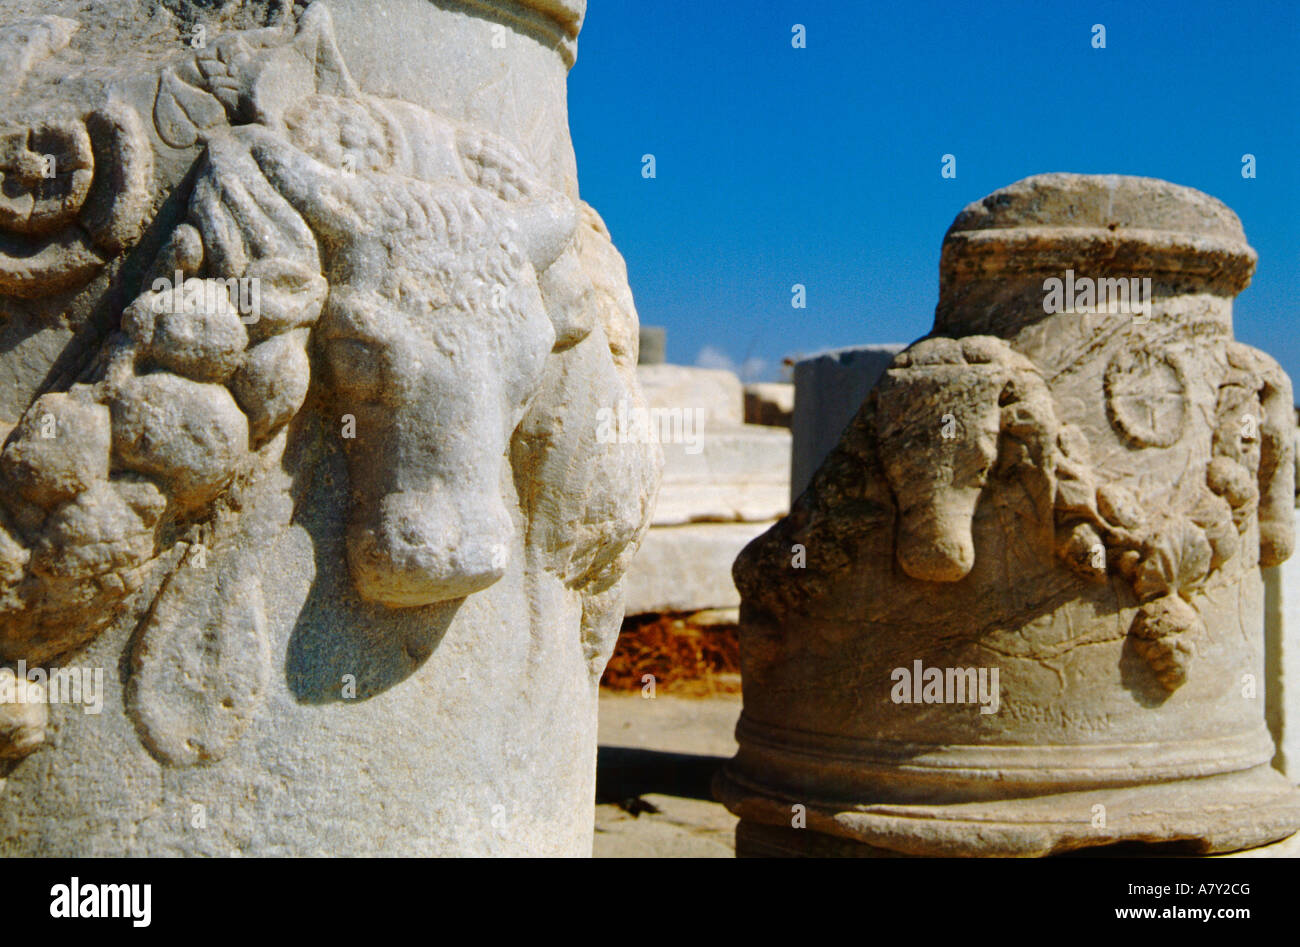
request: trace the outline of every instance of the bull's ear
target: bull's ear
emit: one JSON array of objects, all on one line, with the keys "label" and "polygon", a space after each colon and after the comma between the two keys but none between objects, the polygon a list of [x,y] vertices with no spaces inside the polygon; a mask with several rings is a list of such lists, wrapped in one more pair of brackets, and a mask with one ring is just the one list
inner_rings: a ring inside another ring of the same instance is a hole
[{"label": "bull's ear", "polygon": [[573,203],[562,195],[556,193],[546,199],[513,205],[514,216],[517,226],[522,249],[539,275],[545,272],[573,242],[577,225],[577,211]]},{"label": "bull's ear", "polygon": [[253,61],[252,74],[247,91],[247,109],[256,122],[275,128],[279,126],[286,111],[310,95],[317,94],[346,98],[360,97],[360,89],[350,74],[335,41],[332,21],[326,7],[319,2],[311,5],[302,16],[297,33],[291,43],[257,55]]},{"label": "bull's ear", "polygon": [[322,94],[343,97],[354,97],[360,95],[360,90],[347,68],[336,42],[332,18],[325,3],[316,2],[310,5],[301,17],[294,45],[314,68],[315,78],[315,92]]},{"label": "bull's ear", "polygon": [[557,260],[539,275],[538,284],[546,310],[555,331],[554,351],[562,351],[585,339],[591,332],[597,319],[599,303],[590,277],[583,265],[575,242],[563,251]]}]

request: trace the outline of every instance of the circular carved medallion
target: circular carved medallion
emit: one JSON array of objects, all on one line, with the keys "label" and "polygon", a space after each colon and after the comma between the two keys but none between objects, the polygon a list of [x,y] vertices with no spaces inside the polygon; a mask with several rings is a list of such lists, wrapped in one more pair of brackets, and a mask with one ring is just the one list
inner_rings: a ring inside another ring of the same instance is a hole
[{"label": "circular carved medallion", "polygon": [[1125,439],[1139,446],[1167,447],[1177,442],[1185,426],[1187,405],[1186,376],[1179,362],[1173,357],[1138,348],[1120,351],[1110,361],[1104,375],[1105,401],[1109,422]]}]

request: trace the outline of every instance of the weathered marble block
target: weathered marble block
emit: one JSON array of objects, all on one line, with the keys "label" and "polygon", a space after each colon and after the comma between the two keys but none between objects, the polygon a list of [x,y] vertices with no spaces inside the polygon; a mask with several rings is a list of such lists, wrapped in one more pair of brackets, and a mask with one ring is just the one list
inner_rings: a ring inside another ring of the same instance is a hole
[{"label": "weathered marble block", "polygon": [[708,426],[743,424],[743,387],[738,377],[731,371],[663,363],[641,363],[637,372],[647,405],[665,415],[690,416],[689,430],[691,434]]},{"label": "weathered marble block", "polygon": [[1284,561],[1293,551],[1294,421],[1291,382],[1271,358],[1232,339],[1232,300],[1248,283],[1257,259],[1231,209],[1198,191],[1146,178],[1050,174],[1025,179],[965,208],[945,236],[934,330],[894,359],[788,516],[746,548],[734,567],[740,590],[744,711],[737,730],[740,749],[717,783],[719,795],[740,819],[738,852],[957,855],[1035,855],[1123,841],[1180,842],[1199,852],[1231,851],[1282,839],[1300,827],[1300,794],[1270,763],[1275,751],[1266,723],[1263,568]]},{"label": "weathered marble block", "polygon": [[652,425],[664,456],[663,474],[649,530],[627,576],[627,615],[737,607],[740,599],[730,573],[735,557],[747,543],[788,510],[788,484],[791,435],[785,428],[743,423],[744,393],[738,377],[730,371],[667,364],[639,365],[638,376],[654,419]]},{"label": "weathered marble block", "polygon": [[694,522],[757,522],[773,520],[787,510],[791,435],[788,430],[744,422],[745,391],[738,377],[730,371],[669,364],[653,365],[639,365],[638,375],[650,413],[649,427],[664,453],[664,471],[653,517],[654,526],[676,525]]},{"label": "weathered marble block", "polygon": [[1300,557],[1293,556],[1281,564],[1264,570],[1266,622],[1266,709],[1269,726],[1277,745],[1274,766],[1280,770],[1294,783],[1300,783]]},{"label": "weathered marble block", "polygon": [[843,432],[872,388],[904,345],[892,343],[844,348],[809,356],[796,362],[794,368],[794,401],[790,425],[793,435],[790,484],[790,503],[794,502],[802,494],[825,459],[838,443]]},{"label": "weathered marble block", "polygon": [[623,618],[623,576],[650,518],[660,461],[655,446],[599,437],[601,412],[643,406],[636,374],[638,324],[623,262],[598,214],[580,200],[566,113],[566,85],[585,0],[318,0],[312,3],[25,2],[0,8],[0,389],[0,652],[12,691],[41,693],[34,667],[54,685],[101,682],[96,701],[0,703],[0,855],[590,854],[593,817],[597,683]]},{"label": "weathered marble block", "polygon": [[664,364],[666,360],[666,328],[661,326],[649,326],[641,325],[639,333],[639,342],[638,365],[657,365]]},{"label": "weathered marble block", "polygon": [[747,424],[717,424],[704,427],[699,443],[663,443],[664,473],[653,519],[655,526],[697,522],[756,522],[773,520],[788,511],[788,486],[791,433],[784,428]]},{"label": "weathered marble block", "polygon": [[655,526],[648,530],[626,577],[626,614],[631,615],[738,608],[741,598],[730,572],[736,556],[752,540],[772,526],[772,519],[758,522],[694,522],[677,525]]}]

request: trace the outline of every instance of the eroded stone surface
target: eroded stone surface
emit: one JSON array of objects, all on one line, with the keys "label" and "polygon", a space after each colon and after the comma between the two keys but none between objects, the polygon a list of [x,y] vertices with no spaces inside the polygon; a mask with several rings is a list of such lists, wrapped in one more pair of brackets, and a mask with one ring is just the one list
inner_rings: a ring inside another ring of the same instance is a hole
[{"label": "eroded stone surface", "polygon": [[[739,753],[719,787],[730,807],[757,833],[791,827],[791,805],[803,804],[811,831],[910,854],[1038,854],[1120,840],[1193,840],[1205,850],[1229,850],[1279,839],[1300,827],[1300,798],[1269,764],[1274,748],[1264,724],[1262,567],[1282,562],[1293,549],[1294,421],[1290,381],[1269,356],[1232,340],[1231,300],[1247,284],[1256,259],[1234,214],[1214,198],[1161,181],[1111,176],[1041,175],[1010,186],[961,212],[945,241],[935,331],[896,356],[788,516],[748,546],[738,560],[745,698]],[[1049,279],[1151,279],[1146,307],[1100,309],[1080,293],[1075,311],[1048,312]]]},{"label": "eroded stone surface", "polygon": [[669,526],[655,526],[648,530],[627,579],[626,610],[628,615],[667,612],[688,612],[702,609],[735,608],[741,601],[730,571],[735,558],[746,545],[770,526],[770,521],[754,522],[700,522]]},{"label": "eroded stone surface", "polygon": [[792,504],[807,487],[818,468],[838,443],[841,435],[872,388],[904,345],[887,344],[846,348],[812,355],[796,361],[793,371],[795,395],[791,413],[792,445],[790,500]]},{"label": "eroded stone surface", "polygon": [[[655,445],[607,442],[596,435],[600,409],[642,403],[635,372],[637,320],[622,260],[599,216],[579,200],[564,112],[564,85],[583,11],[582,2],[368,3],[217,5],[202,23],[188,6],[121,1],[62,20],[37,0],[0,12],[0,61],[19,63],[21,93],[0,117],[0,320],[8,334],[40,342],[0,358],[0,416],[10,430],[0,462],[0,659],[108,669],[102,714],[54,705],[60,740],[12,768],[0,797],[0,852],[7,854],[589,854],[597,682],[622,617],[622,577],[649,519],[660,463]],[[0,758],[26,756],[41,743],[45,719],[10,714],[0,721]],[[196,806],[206,813],[207,832],[186,831]],[[66,83],[66,56],[91,65]],[[502,21],[511,26],[505,50],[492,40]]]}]

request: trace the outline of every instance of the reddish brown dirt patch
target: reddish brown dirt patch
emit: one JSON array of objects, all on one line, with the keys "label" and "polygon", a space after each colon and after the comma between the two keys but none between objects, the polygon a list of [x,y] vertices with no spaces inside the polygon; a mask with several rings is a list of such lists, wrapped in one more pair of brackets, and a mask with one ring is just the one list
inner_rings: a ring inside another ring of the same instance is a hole
[{"label": "reddish brown dirt patch", "polygon": [[640,691],[646,686],[645,675],[653,675],[656,693],[703,697],[740,692],[740,674],[738,628],[733,624],[699,626],[692,623],[689,615],[666,614],[634,616],[625,620],[620,636],[601,682],[603,688],[616,691]]}]

